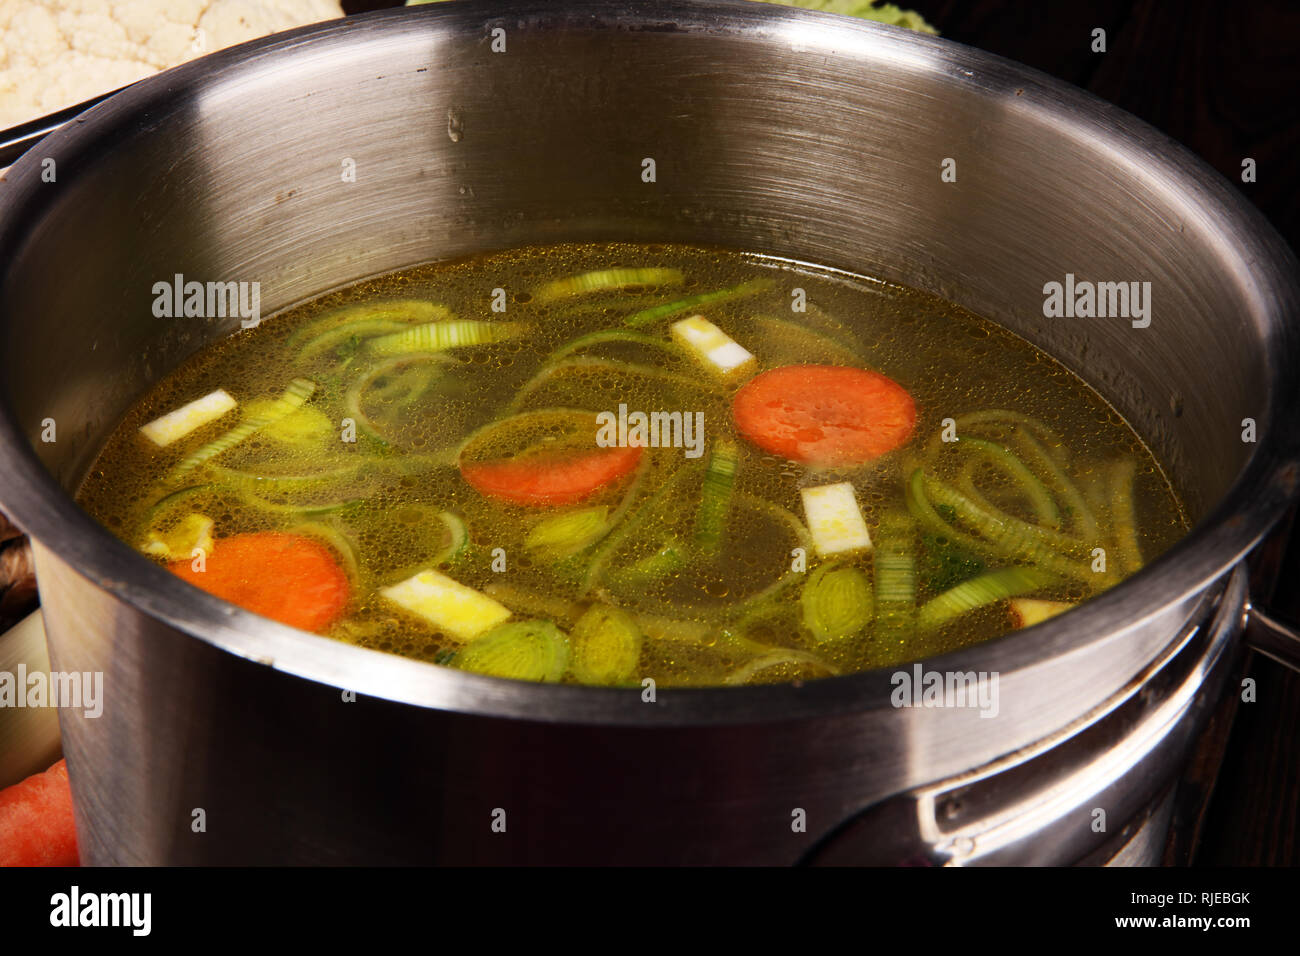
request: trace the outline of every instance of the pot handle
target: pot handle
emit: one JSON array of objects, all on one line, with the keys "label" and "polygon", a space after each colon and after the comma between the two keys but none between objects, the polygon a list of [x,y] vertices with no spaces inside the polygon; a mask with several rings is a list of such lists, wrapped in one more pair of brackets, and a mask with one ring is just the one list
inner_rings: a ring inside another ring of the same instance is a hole
[{"label": "pot handle", "polygon": [[1254,650],[1296,672],[1300,672],[1300,629],[1277,618],[1251,599],[1246,606],[1245,643]]}]

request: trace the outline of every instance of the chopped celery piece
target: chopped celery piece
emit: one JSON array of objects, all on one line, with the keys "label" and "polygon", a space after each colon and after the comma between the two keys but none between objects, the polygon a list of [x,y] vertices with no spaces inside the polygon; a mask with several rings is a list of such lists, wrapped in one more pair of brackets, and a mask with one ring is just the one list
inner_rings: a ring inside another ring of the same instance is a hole
[{"label": "chopped celery piece", "polygon": [[520,680],[543,682],[558,682],[566,670],[570,655],[570,646],[564,634],[550,621],[531,620],[505,623],[495,627],[462,648],[451,661],[456,668],[490,676]]},{"label": "chopped celery piece", "polygon": [[819,643],[857,635],[873,619],[873,603],[871,587],[865,574],[856,567],[823,564],[810,575],[801,592],[801,601],[804,623]]},{"label": "chopped celery piece", "polygon": [[625,612],[606,605],[596,604],[591,606],[574,627],[571,636],[573,674],[578,681],[585,684],[608,685],[625,683],[634,676],[640,657],[643,639],[641,631],[632,617]]}]

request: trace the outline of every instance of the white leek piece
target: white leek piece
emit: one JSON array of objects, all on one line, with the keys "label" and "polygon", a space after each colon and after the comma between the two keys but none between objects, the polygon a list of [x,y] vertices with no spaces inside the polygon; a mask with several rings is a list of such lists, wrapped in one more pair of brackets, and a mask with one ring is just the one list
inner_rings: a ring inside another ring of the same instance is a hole
[{"label": "white leek piece", "polygon": [[801,489],[801,495],[808,525],[817,553],[822,556],[871,549],[871,542],[866,524],[857,502],[853,484],[846,482]]},{"label": "white leek piece", "polygon": [[1039,599],[1023,598],[1014,598],[1010,601],[1013,617],[1018,627],[1023,628],[1032,626],[1066,611],[1073,607],[1073,603]]},{"label": "white leek piece", "polygon": [[671,336],[711,371],[726,380],[734,380],[749,374],[757,368],[755,356],[702,316],[696,315],[671,324]]},{"label": "white leek piece", "polygon": [[237,402],[223,389],[218,389],[154,420],[141,427],[140,431],[159,447],[166,447],[197,429],[219,418],[237,406]]},{"label": "white leek piece", "polygon": [[383,596],[411,612],[427,620],[440,630],[462,641],[471,640],[508,619],[511,613],[506,607],[489,597],[434,570],[425,570],[404,581],[380,591]]}]

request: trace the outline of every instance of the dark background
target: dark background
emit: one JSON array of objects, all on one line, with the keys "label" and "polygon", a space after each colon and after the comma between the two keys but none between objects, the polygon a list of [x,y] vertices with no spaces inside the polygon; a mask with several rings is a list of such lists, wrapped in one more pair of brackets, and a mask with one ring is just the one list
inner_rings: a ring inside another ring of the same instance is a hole
[{"label": "dark background", "polygon": [[[1300,43],[1300,1],[1280,0],[1233,3],[1222,0],[1148,0],[1144,2],[1034,2],[1030,0],[904,0],[898,5],[919,11],[944,37],[1007,57],[1084,88],[1145,120],[1200,155],[1264,213],[1294,249],[1300,248],[1300,196],[1295,179],[1300,142]],[[1231,696],[1212,721],[1183,787],[1167,860],[1204,865],[1300,865],[1300,676],[1260,657],[1245,659],[1241,671],[1257,681],[1257,702],[1238,705]],[[1279,579],[1274,602],[1284,617],[1300,621],[1300,535],[1296,535]],[[343,0],[348,13],[401,5],[391,0]],[[1244,158],[1256,159],[1256,183],[1241,182]],[[1106,53],[1092,53],[1092,30],[1106,30]]]}]

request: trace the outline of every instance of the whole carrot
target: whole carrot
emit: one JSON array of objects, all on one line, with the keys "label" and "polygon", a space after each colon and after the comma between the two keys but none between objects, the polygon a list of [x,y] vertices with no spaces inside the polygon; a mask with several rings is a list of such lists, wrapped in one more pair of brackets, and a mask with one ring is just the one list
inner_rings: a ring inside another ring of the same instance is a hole
[{"label": "whole carrot", "polygon": [[79,865],[71,795],[66,764],[62,758],[45,772],[32,775],[19,783],[0,791],[0,866],[75,866]]}]

